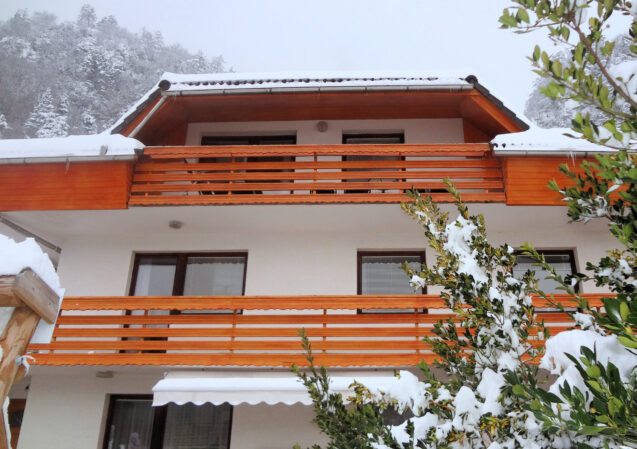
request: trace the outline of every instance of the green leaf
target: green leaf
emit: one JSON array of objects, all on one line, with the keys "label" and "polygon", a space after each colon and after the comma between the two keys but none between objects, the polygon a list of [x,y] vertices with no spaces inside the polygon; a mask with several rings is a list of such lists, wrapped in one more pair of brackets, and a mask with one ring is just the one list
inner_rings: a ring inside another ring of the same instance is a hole
[{"label": "green leaf", "polygon": [[606,428],[604,427],[586,426],[582,426],[581,433],[585,435],[593,435],[597,434]]},{"label": "green leaf", "polygon": [[592,378],[597,379],[600,377],[601,373],[599,367],[595,365],[590,365],[586,370],[586,374]]},{"label": "green leaf", "polygon": [[533,55],[533,59],[534,61],[538,61],[540,57],[541,53],[541,50],[539,46],[537,44],[534,48]]},{"label": "green leaf", "polygon": [[527,12],[524,8],[519,8],[517,14],[517,18],[521,21],[526,23],[530,23],[530,21],[529,16]]},{"label": "green leaf", "polygon": [[517,384],[512,387],[512,391],[516,396],[520,396],[522,397],[526,396],[526,393],[522,385],[521,384]]},{"label": "green leaf", "polygon": [[619,306],[619,312],[621,317],[623,321],[627,320],[630,310],[628,305],[626,301],[622,301]]},{"label": "green leaf", "polygon": [[628,337],[622,335],[618,337],[618,341],[623,345],[628,348],[633,349],[637,349],[637,341]]}]

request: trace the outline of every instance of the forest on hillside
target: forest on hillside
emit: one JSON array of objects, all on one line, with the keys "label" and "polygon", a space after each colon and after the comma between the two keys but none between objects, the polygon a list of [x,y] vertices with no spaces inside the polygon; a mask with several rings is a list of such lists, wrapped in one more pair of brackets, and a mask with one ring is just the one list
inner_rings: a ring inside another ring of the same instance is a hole
[{"label": "forest on hillside", "polygon": [[136,33],[121,27],[113,16],[98,18],[92,6],[83,5],[75,21],[60,22],[56,16],[48,13],[19,11],[11,18],[0,23],[0,138],[49,137],[100,132],[108,128],[133,104],[158,81],[163,72],[206,73],[226,71],[222,56],[209,57],[200,52],[193,54],[179,45],[166,45],[160,32],[143,31]]}]

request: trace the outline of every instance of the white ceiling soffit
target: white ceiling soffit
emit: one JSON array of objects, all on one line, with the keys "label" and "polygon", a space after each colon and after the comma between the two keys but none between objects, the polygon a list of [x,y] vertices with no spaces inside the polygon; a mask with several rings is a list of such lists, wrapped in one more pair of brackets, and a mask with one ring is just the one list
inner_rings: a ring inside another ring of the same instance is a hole
[{"label": "white ceiling soffit", "polygon": [[[255,405],[261,403],[272,405],[281,403],[290,405],[298,403],[311,406],[312,402],[304,386],[296,376],[289,374],[274,376],[271,372],[256,373],[250,377],[222,377],[217,373],[197,372],[170,372],[153,387],[153,406],[161,406],[170,403],[181,405],[188,403],[199,405],[210,403],[216,405],[227,403],[232,405],[245,404]],[[344,398],[353,394],[349,386],[355,381],[372,388],[384,390],[383,386],[394,382],[398,379],[390,374],[382,376],[334,376],[330,378],[332,392],[343,394]]]}]

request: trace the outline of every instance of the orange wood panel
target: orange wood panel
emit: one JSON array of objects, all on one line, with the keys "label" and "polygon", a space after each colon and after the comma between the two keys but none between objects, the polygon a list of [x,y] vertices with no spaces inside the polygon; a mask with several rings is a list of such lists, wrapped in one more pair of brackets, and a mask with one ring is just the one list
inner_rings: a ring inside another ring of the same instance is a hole
[{"label": "orange wood panel", "polygon": [[491,141],[493,137],[488,134],[481,129],[475,124],[465,117],[463,120],[464,143],[487,143]]},{"label": "orange wood panel", "polygon": [[127,207],[132,175],[133,161],[104,161],[100,162],[82,162],[56,163],[18,164],[0,165],[0,210],[57,210],[80,209],[123,209]]},{"label": "orange wood panel", "polygon": [[565,205],[557,193],[548,189],[547,185],[550,180],[555,179],[560,187],[573,185],[569,179],[560,173],[557,167],[561,164],[566,164],[572,169],[577,171],[579,164],[585,159],[553,156],[502,156],[506,196],[506,204],[511,205]]}]

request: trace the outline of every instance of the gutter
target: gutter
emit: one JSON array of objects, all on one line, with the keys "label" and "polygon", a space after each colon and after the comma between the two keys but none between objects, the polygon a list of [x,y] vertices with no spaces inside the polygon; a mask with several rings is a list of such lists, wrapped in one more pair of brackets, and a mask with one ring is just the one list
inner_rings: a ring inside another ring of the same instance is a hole
[{"label": "gutter", "polygon": [[46,157],[32,157],[0,158],[0,164],[23,164],[44,163],[63,162],[67,163],[74,162],[88,162],[111,161],[120,161],[135,160],[135,154],[125,154],[123,155],[101,156],[68,156]]},{"label": "gutter", "polygon": [[[386,92],[390,91],[397,92],[420,91],[444,91],[448,92],[473,90],[474,86],[470,84],[415,85],[401,86],[401,85],[357,86],[298,87],[256,88],[216,89],[198,89],[170,90],[170,83],[167,82],[163,84],[162,97],[170,97],[214,95],[266,94],[289,93],[322,93],[345,92]],[[147,116],[151,115],[153,111]]]}]

